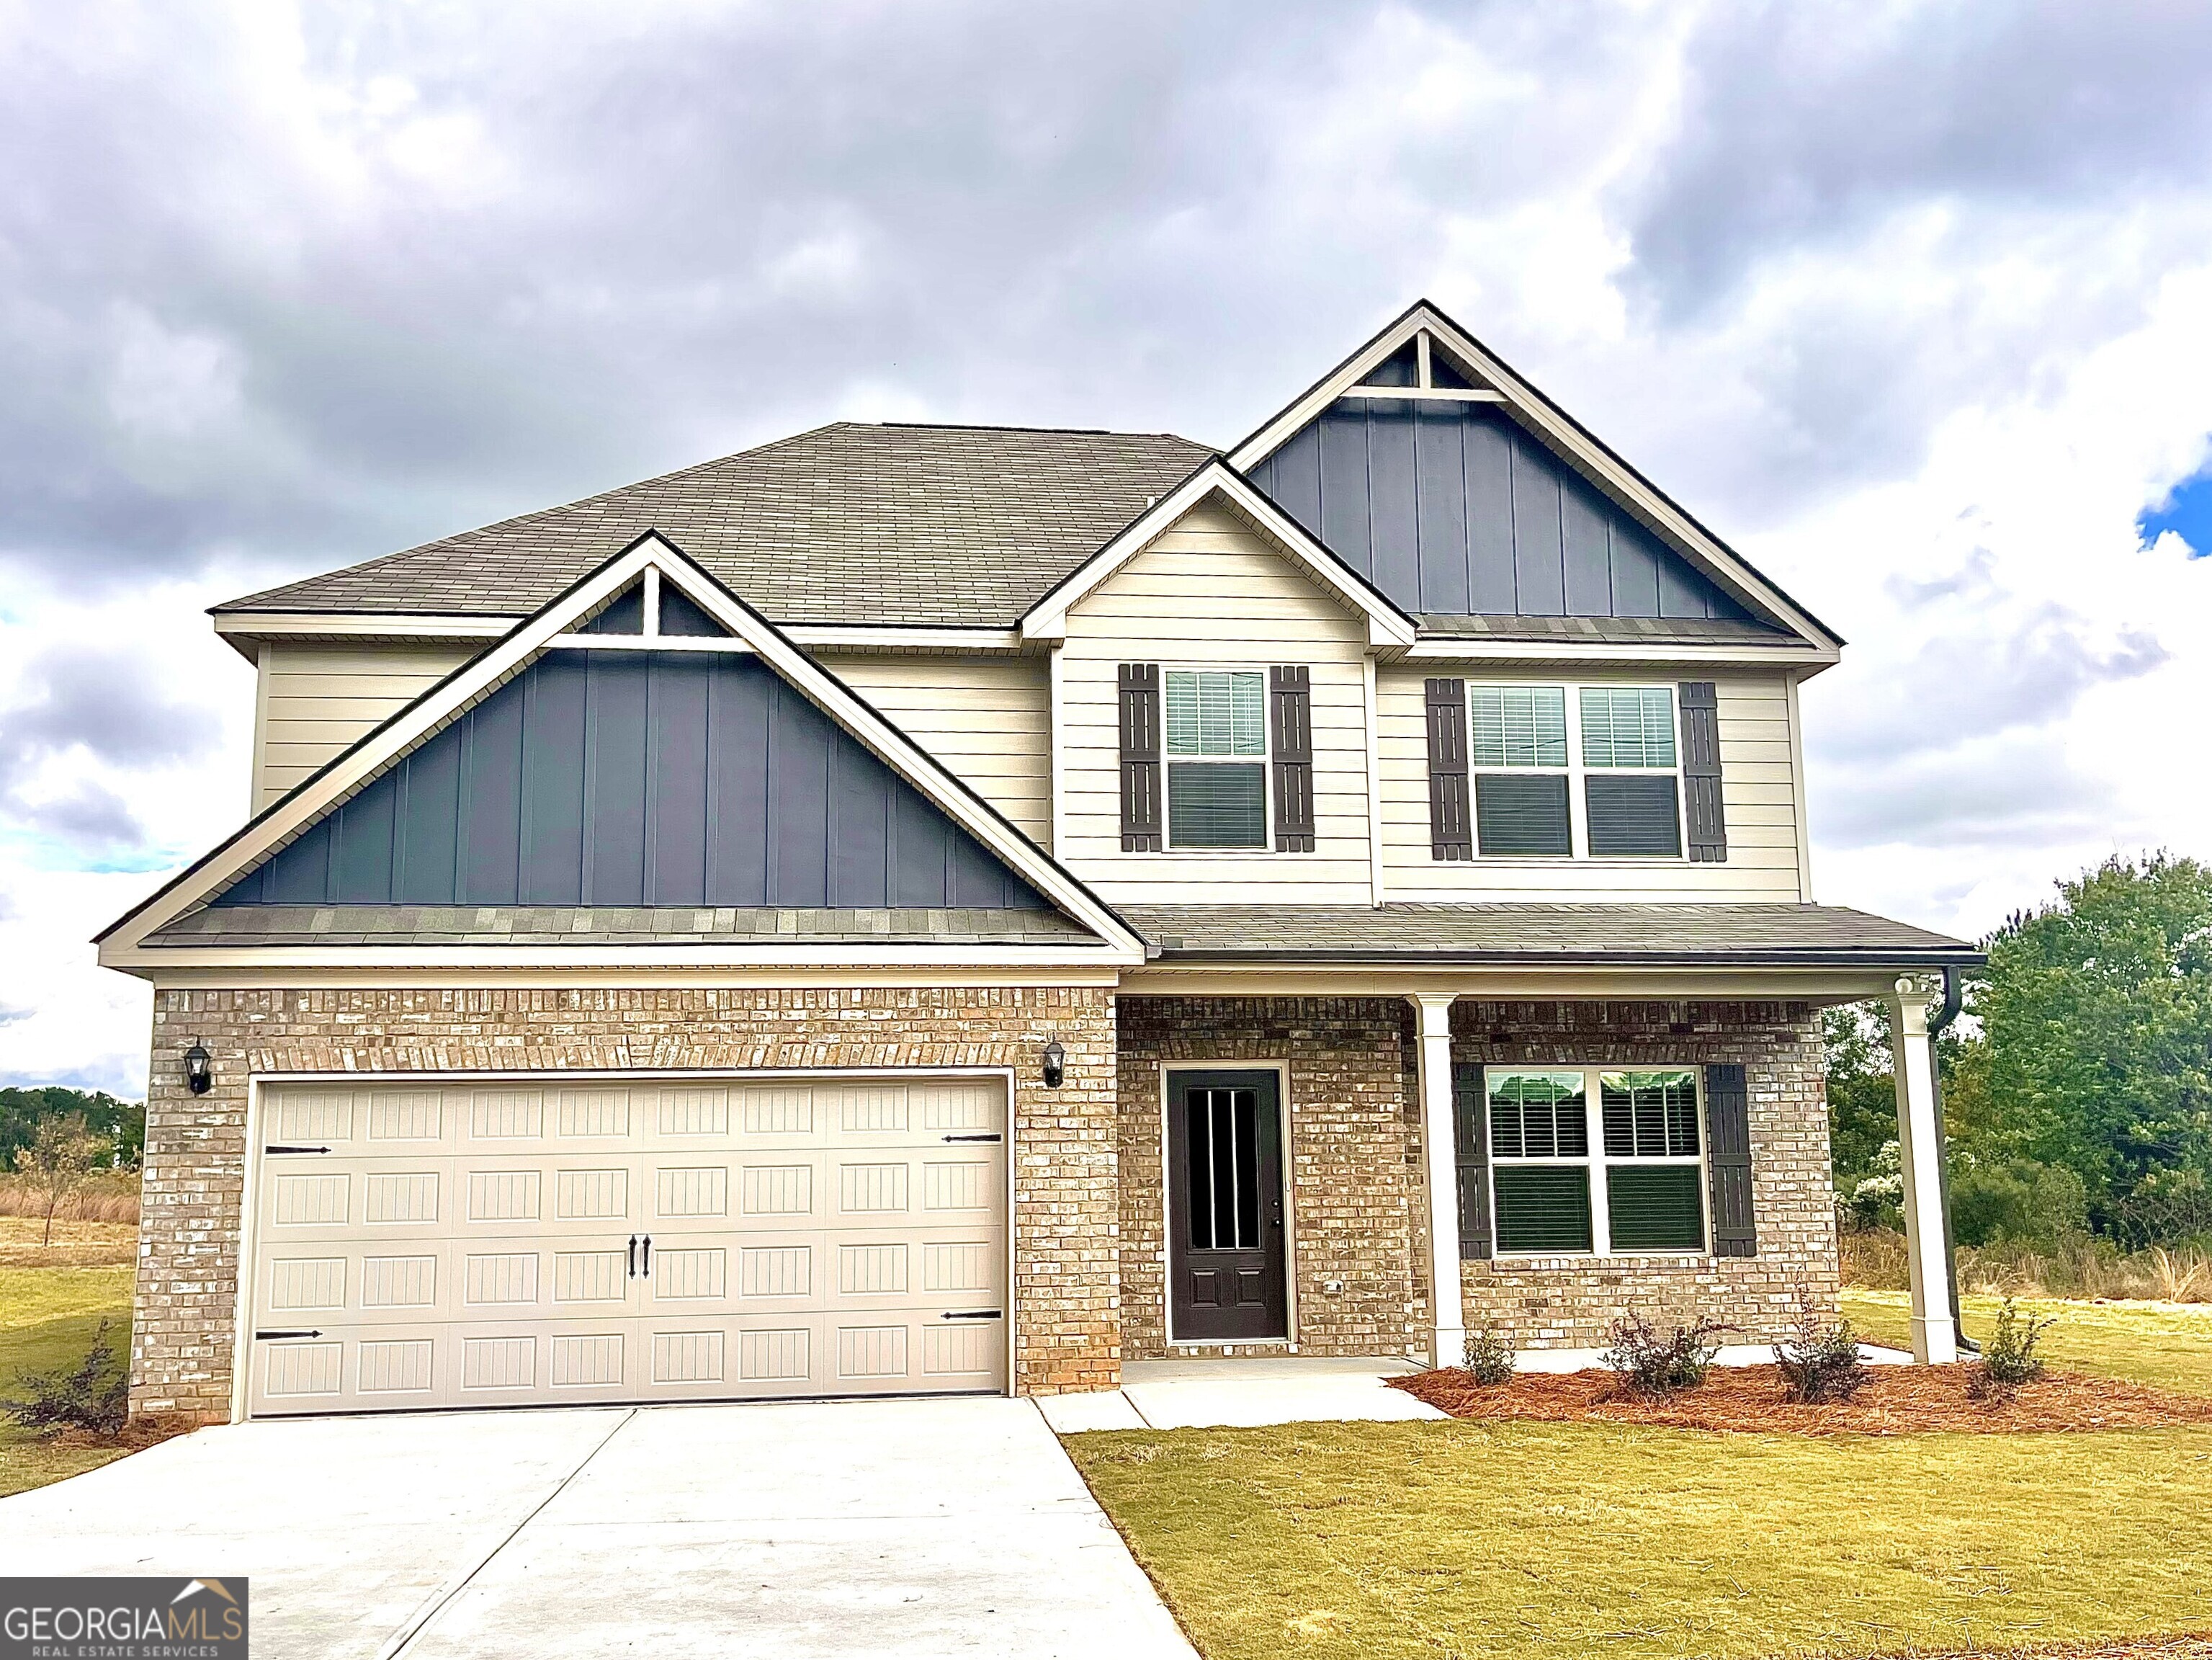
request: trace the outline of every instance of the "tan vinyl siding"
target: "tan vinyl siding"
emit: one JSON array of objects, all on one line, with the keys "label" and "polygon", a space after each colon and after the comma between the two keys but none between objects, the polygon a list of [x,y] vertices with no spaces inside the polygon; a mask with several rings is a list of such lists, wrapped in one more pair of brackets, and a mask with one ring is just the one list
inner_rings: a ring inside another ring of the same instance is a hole
[{"label": "tan vinyl siding", "polygon": [[[1781,673],[1636,671],[1594,672],[1549,678],[1539,672],[1479,673],[1455,668],[1399,666],[1379,672],[1377,694],[1387,897],[1395,900],[1661,901],[1673,899],[1810,900],[1801,890],[1801,813],[1793,763],[1787,681]],[[1476,860],[1467,862],[1440,862],[1431,858],[1423,698],[1425,677],[1464,672],[1471,685],[1483,680],[1516,684],[1606,681],[1666,685],[1685,678],[1712,678],[1717,687],[1728,858],[1725,863],[1701,864],[1659,860]]]},{"label": "tan vinyl siding", "polygon": [[823,654],[822,660],[830,670],[1039,845],[1050,848],[1051,812],[1050,719],[1048,665],[1042,658],[942,658],[907,655],[865,656]]},{"label": "tan vinyl siding", "polygon": [[[1364,683],[1364,625],[1318,589],[1241,521],[1215,508],[1199,508],[1071,610],[1060,666],[1063,861],[1111,902],[1366,903],[1370,898]],[[1313,854],[1252,852],[1124,854],[1120,848],[1117,666],[1134,660],[1175,667],[1254,667],[1298,664],[1310,669],[1316,845]]]},{"label": "tan vinyl siding", "polygon": [[448,645],[265,645],[261,648],[254,801],[257,811],[289,790],[482,649],[482,642]]}]

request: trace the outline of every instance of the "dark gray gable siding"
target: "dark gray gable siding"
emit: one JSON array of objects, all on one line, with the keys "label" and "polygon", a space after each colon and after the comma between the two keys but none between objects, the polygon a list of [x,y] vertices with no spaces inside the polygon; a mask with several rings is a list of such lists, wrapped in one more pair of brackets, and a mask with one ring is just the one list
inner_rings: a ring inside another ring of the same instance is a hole
[{"label": "dark gray gable siding", "polygon": [[1043,908],[1048,904],[969,836],[756,658],[738,654],[572,650],[550,653],[319,820],[215,903]]},{"label": "dark gray gable siding", "polygon": [[1437,615],[1550,616],[1745,620],[1747,614],[1705,578],[1608,502],[1510,419],[1492,406],[1341,398],[1251,471],[1254,484],[1406,611]]}]

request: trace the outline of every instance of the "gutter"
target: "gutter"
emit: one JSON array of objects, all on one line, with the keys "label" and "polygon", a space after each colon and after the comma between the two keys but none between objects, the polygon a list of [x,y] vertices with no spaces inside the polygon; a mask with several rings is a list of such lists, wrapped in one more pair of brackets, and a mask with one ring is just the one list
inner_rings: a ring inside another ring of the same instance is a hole
[{"label": "gutter", "polygon": [[1936,1041],[1962,1012],[1963,991],[1956,965],[1946,964],[1943,969],[1943,1001],[1929,1027],[1930,1076],[1936,1129],[1937,1138],[1939,1201],[1943,1219],[1943,1244],[1948,1299],[1957,1346],[1966,1353],[1980,1354],[1980,1346],[1965,1335],[1953,1231],[1941,1070],[1936,1050]]}]

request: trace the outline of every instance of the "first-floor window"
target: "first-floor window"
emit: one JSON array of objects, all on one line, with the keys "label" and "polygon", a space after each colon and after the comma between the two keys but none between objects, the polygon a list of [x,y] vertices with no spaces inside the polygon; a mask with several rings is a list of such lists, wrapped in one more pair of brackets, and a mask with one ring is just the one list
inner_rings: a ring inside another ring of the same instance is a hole
[{"label": "first-floor window", "polygon": [[[1486,1074],[1496,1247],[1503,1254],[1569,1255],[1705,1251],[1707,1246],[1700,1103],[1697,1068],[1571,1068],[1490,1069]],[[1597,1109],[1596,1134],[1592,1134],[1592,1106]]]}]

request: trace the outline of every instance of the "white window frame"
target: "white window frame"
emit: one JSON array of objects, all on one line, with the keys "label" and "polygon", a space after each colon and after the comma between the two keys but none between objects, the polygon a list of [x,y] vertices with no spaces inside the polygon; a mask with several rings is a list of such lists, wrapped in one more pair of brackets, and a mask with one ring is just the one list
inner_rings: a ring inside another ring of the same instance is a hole
[{"label": "white window frame", "polygon": [[[1592,1248],[1586,1256],[1591,1259],[1711,1258],[1714,1226],[1707,1162],[1710,1138],[1706,1119],[1706,1068],[1701,1064],[1671,1062],[1532,1064],[1497,1067],[1486,1070],[1481,1104],[1488,1157],[1488,1191],[1492,1250],[1497,1259],[1532,1260],[1562,1257],[1583,1260],[1585,1253],[1510,1250],[1504,1246],[1498,1226],[1497,1173],[1499,1167],[1588,1169],[1589,1183]],[[1607,1073],[1687,1071],[1695,1078],[1698,1152],[1694,1156],[1608,1156],[1604,1151],[1601,1078]],[[1587,1155],[1580,1158],[1558,1156],[1498,1158],[1490,1130],[1490,1073],[1578,1073],[1583,1075]],[[1610,1234],[1608,1169],[1614,1165],[1692,1165],[1697,1170],[1705,1243],[1697,1249],[1613,1250]]]},{"label": "white window frame", "polygon": [[[1160,809],[1163,851],[1190,856],[1243,856],[1274,853],[1274,799],[1273,733],[1267,668],[1245,664],[1160,664]],[[1167,677],[1175,673],[1256,674],[1261,684],[1261,752],[1255,756],[1176,756],[1170,750]],[[1262,786],[1262,838],[1255,843],[1235,846],[1178,844],[1174,839],[1171,768],[1181,765],[1255,765],[1260,766]]]},{"label": "white window frame", "polygon": [[[1613,680],[1536,680],[1518,677],[1510,679],[1468,679],[1464,714],[1469,816],[1476,863],[1543,866],[1583,861],[1608,866],[1676,866],[1689,863],[1686,786],[1682,779],[1683,747],[1679,688],[1671,683]],[[1491,690],[1559,690],[1565,699],[1567,762],[1565,767],[1485,767],[1475,759],[1473,696],[1477,687]],[[1485,774],[1566,777],[1571,850],[1567,854],[1483,854],[1477,778]],[[1596,855],[1590,852],[1586,781],[1590,775],[1674,778],[1678,850],[1676,854]],[[1582,701],[1583,690],[1662,690],[1668,696],[1673,726],[1674,763],[1669,768],[1589,767],[1583,757]]]}]

